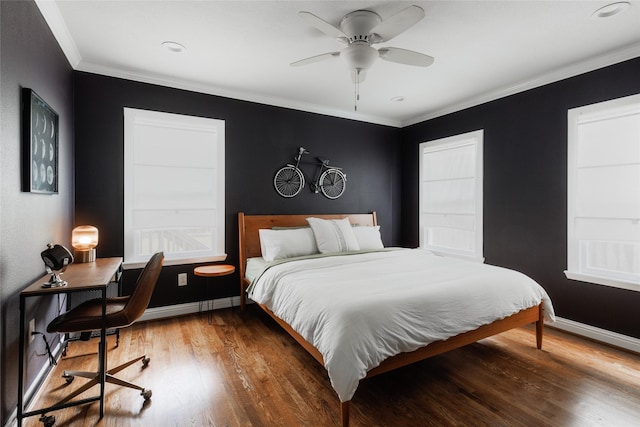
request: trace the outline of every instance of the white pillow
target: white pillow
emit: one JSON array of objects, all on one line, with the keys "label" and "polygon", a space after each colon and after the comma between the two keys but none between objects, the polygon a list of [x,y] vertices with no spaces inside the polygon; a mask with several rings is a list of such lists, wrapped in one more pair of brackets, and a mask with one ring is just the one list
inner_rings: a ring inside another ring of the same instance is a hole
[{"label": "white pillow", "polygon": [[349,221],[348,218],[337,220],[327,220],[311,217],[306,219],[313,231],[319,252],[324,254],[329,253],[356,251],[360,249]]},{"label": "white pillow", "polygon": [[354,226],[353,231],[361,251],[362,250],[371,250],[380,249],[384,248],[381,238],[380,230],[380,226]]},{"label": "white pillow", "polygon": [[299,256],[310,255],[319,253],[313,232],[310,228],[299,228],[279,230],[265,229],[259,229],[262,257],[267,261],[271,261]]}]

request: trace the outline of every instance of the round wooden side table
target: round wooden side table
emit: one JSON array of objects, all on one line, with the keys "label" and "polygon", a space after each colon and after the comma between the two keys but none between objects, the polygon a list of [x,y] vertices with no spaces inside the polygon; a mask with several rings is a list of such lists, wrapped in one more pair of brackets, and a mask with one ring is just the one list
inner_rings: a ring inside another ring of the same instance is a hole
[{"label": "round wooden side table", "polygon": [[[213,307],[211,303],[212,300],[211,295],[210,283],[209,282],[210,278],[224,276],[231,274],[235,272],[235,266],[226,264],[219,264],[215,265],[210,265],[195,267],[194,272],[195,276],[207,277],[207,290],[206,290],[208,314],[208,323],[212,324],[212,309]],[[200,313],[202,311],[203,301],[200,301],[199,309]]]}]

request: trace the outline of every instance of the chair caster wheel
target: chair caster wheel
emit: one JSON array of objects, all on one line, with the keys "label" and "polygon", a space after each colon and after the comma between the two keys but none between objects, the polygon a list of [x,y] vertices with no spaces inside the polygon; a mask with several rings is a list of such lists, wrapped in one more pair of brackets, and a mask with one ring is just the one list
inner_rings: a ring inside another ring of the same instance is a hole
[{"label": "chair caster wheel", "polygon": [[148,365],[150,361],[150,358],[146,357],[142,359],[143,368],[146,368]]},{"label": "chair caster wheel", "polygon": [[148,400],[151,398],[152,394],[152,390],[148,389],[149,390],[143,390],[141,393],[141,394],[146,402]]},{"label": "chair caster wheel", "polygon": [[43,423],[44,427],[53,427],[56,421],[55,416],[49,416],[44,414],[40,416],[39,421],[41,421]]},{"label": "chair caster wheel", "polygon": [[76,376],[64,374],[62,376],[65,380],[67,385],[72,383],[74,381],[75,377]]}]

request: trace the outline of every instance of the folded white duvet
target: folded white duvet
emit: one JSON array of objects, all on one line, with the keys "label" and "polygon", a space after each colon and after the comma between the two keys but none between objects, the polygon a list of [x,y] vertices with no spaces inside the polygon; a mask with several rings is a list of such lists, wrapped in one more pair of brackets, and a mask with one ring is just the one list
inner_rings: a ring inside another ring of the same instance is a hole
[{"label": "folded white duvet", "polygon": [[546,319],[554,320],[553,306],[545,290],[529,277],[513,270],[436,255],[421,249],[403,249],[298,260],[271,265],[254,281],[249,291],[250,298],[264,305],[289,324],[321,353],[332,385],[342,402],[351,400],[360,380],[373,368],[389,357],[402,352],[410,352],[435,341],[446,339],[544,302]]}]

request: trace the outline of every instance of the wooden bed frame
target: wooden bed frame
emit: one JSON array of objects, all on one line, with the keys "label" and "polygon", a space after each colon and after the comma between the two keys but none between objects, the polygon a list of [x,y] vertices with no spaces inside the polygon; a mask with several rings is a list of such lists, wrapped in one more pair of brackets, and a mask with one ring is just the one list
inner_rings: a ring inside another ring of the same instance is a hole
[{"label": "wooden bed frame", "polygon": [[[536,344],[538,349],[542,348],[543,328],[543,303],[539,305],[526,309],[508,317],[480,327],[474,330],[450,338],[444,341],[438,341],[411,352],[398,354],[383,361],[379,366],[368,371],[366,379],[463,346],[508,330],[536,322]],[[311,216],[326,219],[336,219],[349,218],[351,224],[362,225],[377,225],[376,213],[359,214],[257,215],[246,215],[240,211],[238,218],[240,265],[240,287],[241,311],[246,308],[246,290],[250,283],[245,277],[246,263],[248,258],[261,256],[261,250],[258,230],[275,227],[295,227],[308,225],[306,218]],[[323,358],[319,351],[286,323],[265,306],[257,304],[268,314],[320,363],[324,366]],[[343,427],[348,427],[349,419],[350,401],[341,403],[341,418]]]}]

